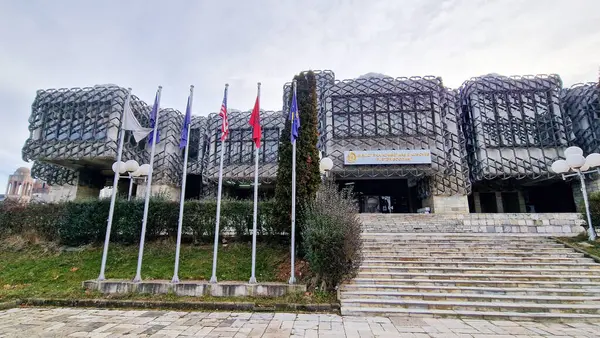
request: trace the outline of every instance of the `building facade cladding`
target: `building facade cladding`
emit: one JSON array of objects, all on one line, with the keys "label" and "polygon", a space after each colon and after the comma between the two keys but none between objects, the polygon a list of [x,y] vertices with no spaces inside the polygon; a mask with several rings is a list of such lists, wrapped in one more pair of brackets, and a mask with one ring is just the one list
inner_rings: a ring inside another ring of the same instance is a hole
[{"label": "building facade cladding", "polygon": [[[396,78],[377,76],[342,81],[336,80],[333,71],[315,71],[317,81],[319,149],[334,162],[333,174],[340,179],[406,177],[418,182],[421,197],[467,195],[475,183],[497,179],[513,179],[552,178],[547,168],[553,160],[561,156],[564,148],[573,143],[580,145],[588,152],[600,150],[597,136],[598,94],[593,85],[583,85],[561,92],[561,82],[558,76],[513,77],[487,76],[471,79],[458,90],[446,89],[440,77]],[[110,85],[87,88],[39,90],[33,104],[29,127],[31,134],[23,149],[23,160],[34,161],[32,175],[55,185],[81,183],[82,168],[100,165],[106,177],[110,177],[110,167],[116,156],[119,125],[127,92],[125,88]],[[188,174],[201,176],[210,193],[218,178],[220,147],[220,118],[216,113],[205,117],[193,117],[190,135]],[[251,183],[254,173],[254,156],[248,112],[230,112],[230,136],[226,143],[224,163],[224,183]],[[180,186],[183,153],[178,146],[183,115],[178,110],[162,109],[159,121],[161,140],[156,149],[154,182],[158,185]],[[262,112],[263,144],[260,151],[260,179],[262,183],[271,184],[276,176],[279,140],[289,109],[291,86],[288,82],[283,88],[283,112]],[[344,165],[344,150],[388,150],[392,149],[431,149],[432,165],[372,165],[358,166]],[[127,131],[123,160],[134,159],[141,163],[148,163],[150,148],[145,140],[137,145]],[[133,96],[132,107],[142,126],[148,126],[151,107]]]},{"label": "building facade cladding", "polygon": [[208,120],[207,117],[203,117],[193,116],[192,119],[190,129],[189,142],[188,161],[187,170],[188,174],[197,175],[202,175],[202,171],[204,166],[204,155],[206,152],[206,140],[207,124]]},{"label": "building facade cladding", "polygon": [[463,84],[459,91],[461,107],[462,121],[467,142],[466,146],[471,178],[474,182],[497,179],[528,179],[549,178],[554,176],[548,169],[552,162],[562,156],[564,149],[572,143],[572,137],[570,120],[561,107],[560,97],[561,81],[557,75],[544,76],[510,77],[491,75],[471,79]]},{"label": "building facade cladding", "polygon": [[[336,80],[333,71],[316,71],[319,117],[319,148],[325,156],[332,158],[334,165],[332,172],[337,178],[354,178],[411,177],[422,178],[419,182],[420,196],[468,194],[471,187],[467,174],[465,144],[464,137],[458,120],[457,93],[444,87],[440,77],[424,77],[396,78],[376,76],[342,81]],[[372,165],[350,166],[344,165],[344,151],[357,150],[389,150],[392,149],[430,149],[432,154],[432,165]],[[291,85],[287,83],[284,87],[284,111],[288,110]]]},{"label": "building facade cladding", "polygon": [[570,118],[572,122],[575,139],[575,144],[584,150],[584,154],[588,154],[594,152],[600,152],[600,86],[596,83],[589,83],[585,84],[579,84],[562,91],[561,99],[564,110]]},{"label": "building facade cladding", "polygon": [[[127,94],[127,89],[110,85],[83,88],[39,90],[33,103],[29,124],[30,137],[26,141],[22,151],[23,161],[35,161],[31,171],[34,177],[43,179],[50,184],[75,184],[82,169],[92,166],[99,170],[110,169],[116,155],[120,121]],[[123,155],[123,159],[135,159],[141,162],[147,161],[148,155],[143,144],[135,144],[131,134],[127,132]],[[134,113],[143,125],[147,125],[151,107],[133,95],[132,106]]]},{"label": "building facade cladding", "polygon": [[[239,183],[244,182],[248,183],[253,180],[255,163],[255,148],[252,139],[252,130],[249,124],[250,112],[229,112],[229,119],[230,134],[225,143],[223,170],[223,177],[224,181]],[[280,112],[261,112],[261,122],[263,134],[259,151],[259,178],[262,183],[272,183],[276,177],[277,169],[279,138],[285,122],[285,116]],[[208,117],[205,138],[205,148],[203,179],[206,183],[218,181],[219,165],[221,153],[221,118],[216,114],[212,114]]]}]

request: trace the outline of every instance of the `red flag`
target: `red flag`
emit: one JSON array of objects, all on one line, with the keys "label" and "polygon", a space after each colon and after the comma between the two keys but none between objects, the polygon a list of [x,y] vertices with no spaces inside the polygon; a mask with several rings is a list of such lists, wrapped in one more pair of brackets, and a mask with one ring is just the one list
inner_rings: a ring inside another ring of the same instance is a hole
[{"label": "red flag", "polygon": [[256,146],[256,148],[260,148],[261,138],[260,112],[259,97],[257,96],[255,104],[250,118],[249,123],[252,126],[253,130],[252,138]]}]

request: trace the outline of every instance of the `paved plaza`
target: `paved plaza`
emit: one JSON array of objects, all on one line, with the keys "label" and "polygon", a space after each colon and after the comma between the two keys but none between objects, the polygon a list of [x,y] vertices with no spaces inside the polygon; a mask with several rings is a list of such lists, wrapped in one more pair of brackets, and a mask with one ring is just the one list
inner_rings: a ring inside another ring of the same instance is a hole
[{"label": "paved plaza", "polygon": [[0,312],[0,337],[115,337],[119,336],[134,337],[311,337],[439,337],[443,338],[462,337],[505,337],[600,337],[600,323],[576,323],[566,324],[500,321],[445,319],[405,317],[344,317],[328,314],[255,313],[207,312],[176,312],[172,311],[112,310],[59,308],[18,308]]}]

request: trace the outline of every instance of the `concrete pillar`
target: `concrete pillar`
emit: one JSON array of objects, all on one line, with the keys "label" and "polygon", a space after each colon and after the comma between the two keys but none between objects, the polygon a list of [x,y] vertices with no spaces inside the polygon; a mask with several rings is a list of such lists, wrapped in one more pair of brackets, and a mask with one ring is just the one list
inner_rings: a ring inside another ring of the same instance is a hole
[{"label": "concrete pillar", "polygon": [[504,213],[504,209],[502,197],[502,193],[500,192],[495,192],[496,202],[497,209],[497,213]]},{"label": "concrete pillar", "polygon": [[[151,196],[160,196],[172,201],[179,201],[181,190],[179,187],[175,187],[168,185],[151,185]],[[140,184],[137,188],[136,198],[141,199],[145,199],[146,188],[146,184]]]},{"label": "concrete pillar", "polygon": [[469,210],[468,199],[466,195],[454,195],[450,196],[431,196],[424,200],[423,201],[423,207],[430,207],[433,213],[446,214],[468,214]]},{"label": "concrete pillar", "polygon": [[76,192],[75,200],[96,199],[100,198],[99,197],[100,191],[101,189],[93,187],[85,186],[78,186]]},{"label": "concrete pillar", "polygon": [[474,203],[475,213],[482,213],[481,201],[479,192],[474,192],[473,195],[473,199]]},{"label": "concrete pillar", "polygon": [[517,191],[518,195],[519,211],[521,213],[525,213],[527,212],[525,200],[524,195],[522,191]]}]

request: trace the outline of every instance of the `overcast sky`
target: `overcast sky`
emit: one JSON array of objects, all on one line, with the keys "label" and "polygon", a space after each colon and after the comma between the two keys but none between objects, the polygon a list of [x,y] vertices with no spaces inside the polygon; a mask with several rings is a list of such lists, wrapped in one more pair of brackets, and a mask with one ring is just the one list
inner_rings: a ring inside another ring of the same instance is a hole
[{"label": "overcast sky", "polygon": [[5,191],[7,176],[20,166],[32,166],[21,161],[21,149],[28,136],[28,118],[36,90],[42,88],[79,87],[110,83],[133,88],[133,93],[151,103],[157,85],[163,85],[162,106],[184,110],[189,84],[195,84],[194,113],[203,115],[217,111],[220,105],[224,83],[230,83],[229,107],[245,110],[253,106],[257,80],[263,82],[261,107],[272,110],[282,109],[282,85],[300,71],[311,69],[329,69],[334,71],[337,79],[354,78],[369,72],[377,72],[392,76],[433,75],[441,76],[447,86],[457,87],[470,77],[490,73],[509,75],[558,73],[566,86],[581,82],[597,81],[600,63],[600,0],[504,0],[492,1],[458,0],[454,1],[420,0],[250,0],[192,1],[120,0],[82,1],[0,0],[0,194]]}]

